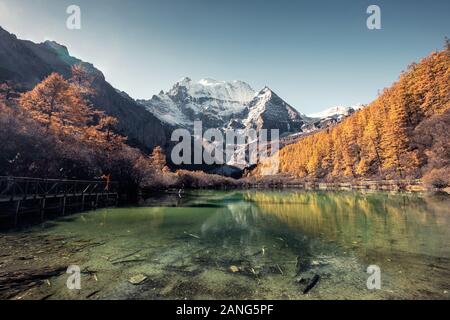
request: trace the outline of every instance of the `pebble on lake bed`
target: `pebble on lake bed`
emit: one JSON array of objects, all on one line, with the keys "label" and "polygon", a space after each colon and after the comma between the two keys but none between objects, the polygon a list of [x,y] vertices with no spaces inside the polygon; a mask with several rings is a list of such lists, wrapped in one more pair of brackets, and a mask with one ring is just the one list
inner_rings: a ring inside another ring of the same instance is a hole
[{"label": "pebble on lake bed", "polygon": [[229,270],[233,273],[239,272],[239,268],[238,267],[233,265],[234,266],[230,266]]},{"label": "pebble on lake bed", "polygon": [[320,266],[321,265],[320,261],[316,260],[314,260],[311,262],[311,266]]},{"label": "pebble on lake bed", "polygon": [[142,274],[140,274],[132,277],[128,280],[130,283],[134,285],[138,285],[144,282],[147,278],[148,277]]}]

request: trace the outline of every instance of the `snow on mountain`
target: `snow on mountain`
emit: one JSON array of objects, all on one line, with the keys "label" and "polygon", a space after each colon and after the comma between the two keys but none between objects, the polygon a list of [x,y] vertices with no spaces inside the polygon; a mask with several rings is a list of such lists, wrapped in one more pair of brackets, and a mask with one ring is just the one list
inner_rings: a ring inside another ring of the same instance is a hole
[{"label": "snow on mountain", "polygon": [[168,92],[161,91],[158,95],[153,96],[151,100],[138,100],[139,103],[143,105],[151,112],[161,120],[173,126],[190,126],[196,120],[202,120],[205,127],[212,128],[222,127],[234,117],[240,117],[242,113],[246,111],[246,106],[252,99],[255,95],[255,91],[247,83],[240,81],[227,82],[210,79],[205,79],[195,82],[186,77],[177,82]]},{"label": "snow on mountain", "polygon": [[359,110],[363,108],[365,106],[361,105],[356,105],[351,107],[339,106],[332,107],[323,111],[315,113],[309,115],[309,117],[317,119],[334,118],[341,116],[347,116],[354,112]]},{"label": "snow on mountain", "polygon": [[144,105],[149,111],[165,123],[171,126],[192,129],[194,121],[201,120],[204,129],[214,128],[225,129],[279,129],[280,135],[301,132],[304,125],[311,122],[310,118],[296,110],[267,87],[257,93],[246,83],[242,81],[234,81],[230,82],[205,79],[195,82],[186,77],[177,82],[168,92],[161,91],[158,95],[153,96],[151,100],[137,100],[140,104]]},{"label": "snow on mountain", "polygon": [[309,115],[309,120],[302,128],[303,133],[309,133],[329,127],[338,123],[354,113],[355,112],[365,107],[366,106],[360,104],[351,107],[339,106],[333,107],[320,112],[314,113]]},{"label": "snow on mountain", "polygon": [[192,121],[187,117],[173,100],[167,95],[163,93],[158,94],[160,95],[154,96],[150,101],[138,100],[138,104],[139,103],[143,105],[152,113],[158,118],[165,123],[175,126],[188,126]]},{"label": "snow on mountain", "polygon": [[[283,100],[269,88],[267,87],[260,91],[248,105],[248,112],[245,118],[239,119],[232,119],[227,129],[241,129],[241,133],[248,136],[248,130],[253,129],[258,131],[262,129],[279,129],[280,138],[296,133],[301,132],[303,127],[310,119],[296,110]],[[236,145],[235,156],[227,164],[236,168],[244,169],[248,164],[237,161],[240,159],[245,159],[248,144]]]},{"label": "snow on mountain", "polygon": [[178,84],[186,87],[188,94],[195,98],[204,98],[206,97],[218,100],[240,102],[244,104],[250,101],[256,94],[249,84],[242,81],[231,81],[233,82],[218,81],[210,78],[202,79],[196,83],[189,78],[184,78]]},{"label": "snow on mountain", "polygon": [[185,77],[176,82],[170,90],[166,92],[162,91],[148,100],[138,100],[138,102],[159,119],[171,127],[184,127],[192,130],[194,121],[201,120],[205,130],[210,128],[229,129],[279,129],[280,135],[284,136],[304,132],[311,132],[321,129],[341,120],[364,106],[358,105],[350,107],[338,106],[307,116],[299,112],[267,87],[256,93],[249,84],[242,81],[219,81],[208,78],[202,79],[197,82]]},{"label": "snow on mountain", "polygon": [[248,105],[249,110],[247,118],[243,120],[243,125],[247,128],[253,128],[258,130],[263,129],[280,129],[280,135],[291,132],[292,133],[299,132],[305,122],[304,116],[283,100],[269,88],[265,87]]}]

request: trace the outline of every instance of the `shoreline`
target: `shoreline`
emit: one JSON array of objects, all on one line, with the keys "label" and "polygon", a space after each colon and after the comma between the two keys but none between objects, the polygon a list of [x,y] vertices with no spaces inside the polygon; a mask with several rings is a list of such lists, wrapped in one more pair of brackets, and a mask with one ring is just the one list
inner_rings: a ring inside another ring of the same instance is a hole
[{"label": "shoreline", "polygon": [[[296,181],[288,182],[270,183],[268,184],[276,187],[302,189],[307,190],[328,191],[343,190],[341,191],[349,190],[362,190],[385,191],[402,191],[417,192],[440,191],[437,189],[431,189],[427,187],[419,180],[366,180],[368,181],[346,182],[294,182]],[[255,186],[258,188],[264,188],[267,184],[262,183]]]},{"label": "shoreline", "polygon": [[262,180],[259,181],[237,180],[235,185],[224,184],[200,186],[174,186],[163,189],[145,188],[141,188],[142,194],[150,195],[161,192],[170,192],[184,190],[231,190],[236,189],[247,190],[255,189],[259,190],[266,189],[277,189],[282,190],[286,189],[297,190],[320,191],[351,191],[355,190],[364,191],[384,191],[401,192],[424,193],[440,193],[450,195],[450,187],[444,188],[434,188],[427,186],[420,180],[370,180],[351,182],[308,182],[291,180],[270,178],[266,181]]}]

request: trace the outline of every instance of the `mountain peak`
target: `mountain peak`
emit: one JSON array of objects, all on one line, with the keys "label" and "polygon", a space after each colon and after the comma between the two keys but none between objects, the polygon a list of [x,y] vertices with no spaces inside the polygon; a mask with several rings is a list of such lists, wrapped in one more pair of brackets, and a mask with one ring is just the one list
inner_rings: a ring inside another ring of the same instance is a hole
[{"label": "mountain peak", "polygon": [[258,130],[263,129],[279,129],[281,134],[300,132],[304,121],[302,117],[303,115],[292,107],[275,93],[266,85],[249,104],[249,115],[243,122],[248,129],[252,127]]},{"label": "mountain peak", "polygon": [[169,92],[162,92],[148,101],[142,100],[138,101],[162,121],[173,126],[184,126],[189,128],[195,120],[201,119],[205,128],[222,128],[229,127],[230,123],[234,127],[265,129],[280,129],[281,134],[299,132],[304,122],[303,115],[293,108],[276,94],[267,85],[257,93],[246,82],[237,80],[231,81],[221,81],[210,78],[203,78],[197,82],[186,77],[177,82]]},{"label": "mountain peak", "polygon": [[269,95],[276,94],[267,86],[266,86],[257,94],[260,95]]},{"label": "mountain peak", "polygon": [[161,91],[159,95],[154,97],[150,100],[139,100],[139,103],[143,105],[162,121],[171,125],[182,125],[188,127],[196,120],[202,119],[205,127],[212,128],[224,127],[232,117],[239,117],[246,112],[247,105],[255,96],[255,91],[246,83],[242,81],[234,81],[230,82],[217,80],[210,78],[204,78],[198,81],[193,81],[190,77],[185,77],[180,80],[167,92]]},{"label": "mountain peak", "polygon": [[264,101],[268,102],[272,100],[277,100],[277,102],[274,104],[278,104],[278,100],[284,102],[272,89],[267,86],[265,86],[255,97],[256,100]]},{"label": "mountain peak", "polygon": [[197,82],[188,77],[184,77],[174,85],[168,94],[172,96],[185,96],[185,94],[193,98],[207,98],[225,101],[232,101],[244,104],[252,100],[255,95],[255,91],[246,83],[242,81],[236,81],[230,82],[224,81],[220,81],[210,78],[203,78]]},{"label": "mountain peak", "polygon": [[192,79],[186,76],[187,77],[184,77],[177,81],[175,85],[185,86],[192,82]]}]

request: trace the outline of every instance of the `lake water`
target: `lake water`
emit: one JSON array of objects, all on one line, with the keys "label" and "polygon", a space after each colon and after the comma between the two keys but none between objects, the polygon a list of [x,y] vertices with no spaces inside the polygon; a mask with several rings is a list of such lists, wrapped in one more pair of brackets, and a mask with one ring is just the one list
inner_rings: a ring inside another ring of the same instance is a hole
[{"label": "lake water", "polygon": [[[52,298],[75,299],[399,299],[419,298],[449,299],[450,281],[450,197],[435,195],[345,192],[284,191],[187,191],[181,194],[168,194],[149,199],[142,207],[105,209],[73,216],[31,229],[31,233],[65,237],[69,239],[96,241],[99,245],[81,250],[71,262],[83,270],[81,291],[69,291],[66,287],[67,274],[52,279],[51,286],[41,286],[41,292],[52,292]],[[369,290],[367,286],[367,267],[374,264],[380,268],[381,289]],[[321,278],[306,295],[302,292],[316,275]],[[130,278],[140,284],[132,284]]]}]

